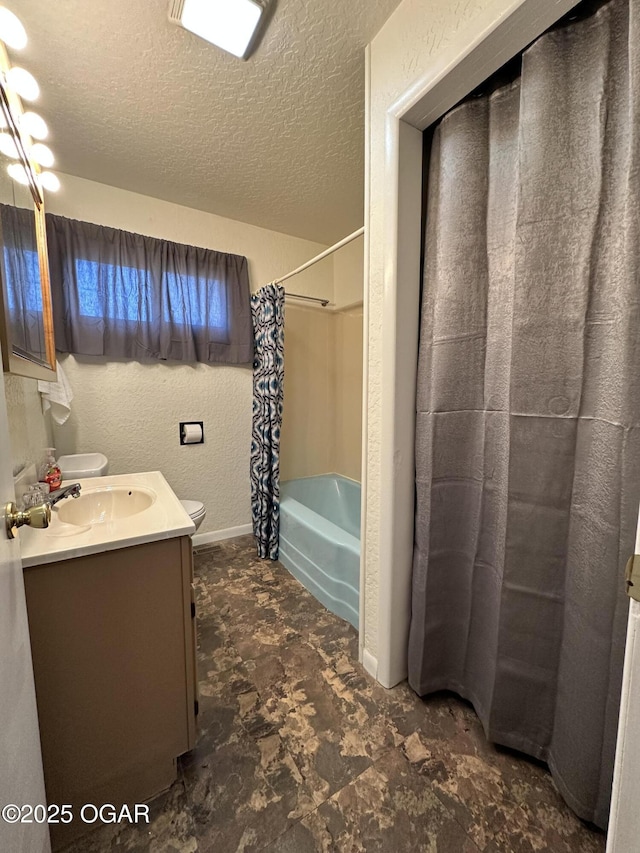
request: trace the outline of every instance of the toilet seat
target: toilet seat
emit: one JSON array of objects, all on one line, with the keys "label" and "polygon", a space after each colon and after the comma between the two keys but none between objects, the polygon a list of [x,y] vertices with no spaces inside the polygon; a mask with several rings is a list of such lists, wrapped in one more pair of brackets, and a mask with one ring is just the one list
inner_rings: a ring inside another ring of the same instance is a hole
[{"label": "toilet seat", "polygon": [[192,500],[180,500],[183,507],[188,514],[194,521],[205,514],[205,508],[203,502]]}]

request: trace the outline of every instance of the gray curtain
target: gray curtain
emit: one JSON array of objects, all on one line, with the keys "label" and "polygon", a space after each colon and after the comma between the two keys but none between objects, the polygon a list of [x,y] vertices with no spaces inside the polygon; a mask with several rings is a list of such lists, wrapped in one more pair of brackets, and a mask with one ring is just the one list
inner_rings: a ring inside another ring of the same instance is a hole
[{"label": "gray curtain", "polygon": [[245,257],[177,243],[48,214],[46,218],[56,344],[58,351],[78,354],[137,359],[153,359],[211,363],[250,364],[253,356],[248,265]]},{"label": "gray curtain", "polygon": [[285,292],[282,286],[270,283],[251,296],[251,305],[255,343],[253,371],[252,437],[250,459],[251,496],[253,529],[258,556],[274,560],[278,559],[279,547],[280,494],[279,487],[279,455],[283,408],[284,380],[284,326]]},{"label": "gray curtain", "polygon": [[639,3],[635,0],[611,0],[593,16],[548,33],[524,53],[520,78],[490,95],[465,102],[442,119],[433,139],[429,172],[416,427],[416,517],[408,680],[419,695],[448,688],[472,701],[489,739],[547,761],[561,792],[578,815],[604,827],[608,818],[628,603],[624,590],[624,564],[633,547],[640,492],[640,292]]}]

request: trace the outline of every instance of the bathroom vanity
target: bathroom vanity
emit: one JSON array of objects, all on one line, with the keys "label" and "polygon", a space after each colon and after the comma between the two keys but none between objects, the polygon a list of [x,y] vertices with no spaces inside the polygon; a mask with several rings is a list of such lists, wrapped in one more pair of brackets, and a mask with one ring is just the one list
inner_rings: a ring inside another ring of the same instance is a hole
[{"label": "bathroom vanity", "polygon": [[120,805],[142,803],[170,786],[176,776],[176,757],[195,746],[197,699],[191,533],[194,526],[160,472],[82,480],[82,494],[77,500],[67,499],[56,506],[52,526],[46,531],[20,531],[28,614],[48,804],[72,804],[74,823],[50,826],[54,849],[93,828],[77,818],[84,803]]}]

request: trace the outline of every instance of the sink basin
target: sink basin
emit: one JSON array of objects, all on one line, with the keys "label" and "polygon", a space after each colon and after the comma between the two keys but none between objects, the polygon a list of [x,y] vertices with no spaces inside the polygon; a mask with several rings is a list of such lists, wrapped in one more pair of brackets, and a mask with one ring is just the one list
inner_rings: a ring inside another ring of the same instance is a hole
[{"label": "sink basin", "polygon": [[58,519],[63,523],[82,526],[107,523],[137,515],[152,506],[156,499],[156,494],[152,490],[137,486],[118,485],[92,489],[81,493],[80,498],[66,498],[56,506]]},{"label": "sink basin", "polygon": [[81,486],[81,493],[78,499],[67,498],[58,502],[53,508],[51,523],[45,531],[26,526],[19,531],[23,569],[139,545],[193,535],[195,526],[161,472],[150,471],[77,479]]}]

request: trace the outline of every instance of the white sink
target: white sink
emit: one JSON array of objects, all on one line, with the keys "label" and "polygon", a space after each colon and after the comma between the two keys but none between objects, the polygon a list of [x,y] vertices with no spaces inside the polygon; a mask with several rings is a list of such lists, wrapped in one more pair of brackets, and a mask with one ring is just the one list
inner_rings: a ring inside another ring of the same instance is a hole
[{"label": "white sink", "polygon": [[79,526],[107,523],[126,518],[136,515],[150,508],[156,501],[156,493],[152,490],[136,485],[112,485],[101,488],[95,488],[82,492],[79,498],[66,498],[56,506],[58,520],[64,523]]},{"label": "white sink", "polygon": [[161,472],[154,471],[63,481],[63,488],[79,481],[81,488],[80,498],[64,498],[54,506],[50,526],[46,529],[20,528],[19,535],[22,564],[25,569],[55,562],[179,536],[191,536],[195,530],[194,524]]}]

